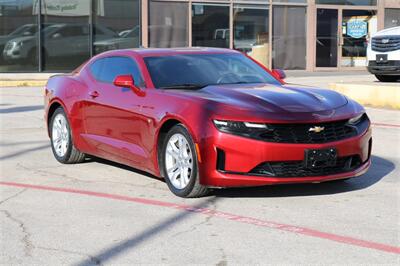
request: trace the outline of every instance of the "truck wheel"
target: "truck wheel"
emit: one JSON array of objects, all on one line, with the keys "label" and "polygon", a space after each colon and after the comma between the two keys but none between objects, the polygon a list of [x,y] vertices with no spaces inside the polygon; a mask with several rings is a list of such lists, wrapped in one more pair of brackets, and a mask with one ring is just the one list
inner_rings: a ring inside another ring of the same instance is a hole
[{"label": "truck wheel", "polygon": [[382,82],[397,82],[395,81],[400,80],[400,75],[375,75],[378,80]]}]

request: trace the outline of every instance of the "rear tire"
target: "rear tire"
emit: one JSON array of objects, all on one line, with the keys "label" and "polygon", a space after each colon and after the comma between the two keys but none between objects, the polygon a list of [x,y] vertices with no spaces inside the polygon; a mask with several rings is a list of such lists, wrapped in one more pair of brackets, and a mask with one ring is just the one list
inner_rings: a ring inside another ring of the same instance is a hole
[{"label": "rear tire", "polygon": [[83,162],[85,159],[85,154],[77,150],[73,144],[73,141],[70,127],[65,113],[62,107],[56,109],[51,118],[49,126],[50,132],[51,145],[54,157],[61,163],[66,164],[71,164]]},{"label": "rear tire", "polygon": [[167,134],[164,140],[160,157],[160,165],[162,173],[171,192],[180,197],[191,198],[201,197],[207,195],[209,191],[209,189],[199,183],[200,178],[198,168],[198,158],[194,143],[190,134],[186,128],[182,124],[178,124],[171,129]]},{"label": "rear tire", "polygon": [[400,75],[375,75],[378,80],[382,82],[397,82],[395,81],[400,80]]}]

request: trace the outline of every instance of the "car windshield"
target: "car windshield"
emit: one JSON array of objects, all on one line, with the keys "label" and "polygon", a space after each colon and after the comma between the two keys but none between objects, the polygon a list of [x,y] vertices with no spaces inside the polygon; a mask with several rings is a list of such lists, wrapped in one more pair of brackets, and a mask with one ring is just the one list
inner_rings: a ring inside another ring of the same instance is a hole
[{"label": "car windshield", "polygon": [[255,62],[241,54],[229,54],[185,54],[166,56],[145,57],[144,59],[151,76],[153,82],[156,88],[164,89],[169,88],[195,89],[204,87],[210,85],[237,84],[249,84],[260,83],[279,84],[281,83],[277,80]]}]

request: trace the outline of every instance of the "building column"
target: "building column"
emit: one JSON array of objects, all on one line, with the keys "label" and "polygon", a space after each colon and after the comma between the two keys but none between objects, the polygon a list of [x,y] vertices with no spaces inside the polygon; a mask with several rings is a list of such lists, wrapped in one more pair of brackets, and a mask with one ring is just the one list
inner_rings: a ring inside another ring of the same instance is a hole
[{"label": "building column", "polygon": [[307,4],[307,17],[306,24],[307,22],[306,31],[306,35],[307,33],[306,40],[307,44],[306,45],[306,70],[309,71],[314,71],[315,67],[315,47],[316,25],[316,9],[315,0],[308,0]]},{"label": "building column", "polygon": [[148,19],[149,9],[149,0],[141,0],[141,46],[147,48],[149,44],[148,39],[148,27],[149,23]]}]

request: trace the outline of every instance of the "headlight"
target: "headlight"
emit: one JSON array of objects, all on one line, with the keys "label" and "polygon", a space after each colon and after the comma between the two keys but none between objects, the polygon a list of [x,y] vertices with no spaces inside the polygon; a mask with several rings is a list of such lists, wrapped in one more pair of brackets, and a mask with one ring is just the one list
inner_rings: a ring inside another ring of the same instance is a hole
[{"label": "headlight", "polygon": [[231,133],[236,134],[243,134],[247,135],[260,130],[266,130],[267,128],[267,124],[248,122],[231,121],[221,120],[213,120],[214,125],[218,128],[217,129],[223,132]]},{"label": "headlight", "polygon": [[364,115],[364,113],[361,114],[348,120],[348,124],[353,125],[355,125],[359,123],[363,117]]}]

